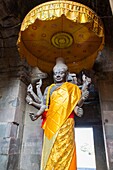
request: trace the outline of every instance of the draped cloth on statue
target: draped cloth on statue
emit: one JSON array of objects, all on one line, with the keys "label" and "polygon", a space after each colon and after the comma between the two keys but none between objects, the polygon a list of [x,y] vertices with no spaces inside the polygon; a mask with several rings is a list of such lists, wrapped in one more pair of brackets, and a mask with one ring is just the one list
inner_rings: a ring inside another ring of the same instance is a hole
[{"label": "draped cloth on statue", "polygon": [[76,151],[75,147],[74,128],[74,119],[70,116],[74,108],[78,102],[81,96],[81,92],[78,86],[74,85],[70,83],[66,82],[54,91],[51,96],[50,101],[50,106],[46,115],[47,115],[46,120],[43,125],[44,133],[44,137],[42,155],[41,166],[41,170],[76,170]]},{"label": "draped cloth on statue", "polygon": [[76,170],[76,153],[75,146],[74,129],[74,119],[72,118],[68,118],[64,124],[62,126],[58,132],[53,136],[51,140],[47,140],[49,139],[45,136],[44,137],[43,148],[42,155],[41,166],[41,170]]},{"label": "draped cloth on statue", "polygon": [[52,137],[60,128],[69,116],[78,102],[80,98],[81,94],[81,92],[79,88],[75,85],[71,83],[67,82],[64,83],[52,93],[50,100],[50,106],[47,113],[46,117],[46,121],[43,126],[44,132],[47,138],[49,139],[53,138]]}]

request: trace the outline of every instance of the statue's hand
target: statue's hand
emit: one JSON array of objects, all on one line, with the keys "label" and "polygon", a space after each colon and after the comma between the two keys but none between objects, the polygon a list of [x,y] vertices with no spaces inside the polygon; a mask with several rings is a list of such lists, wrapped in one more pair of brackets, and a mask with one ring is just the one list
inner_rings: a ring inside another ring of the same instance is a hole
[{"label": "statue's hand", "polygon": [[27,92],[31,93],[33,90],[33,86],[30,84],[27,88]]},{"label": "statue's hand", "polygon": [[84,74],[83,73],[82,80],[83,80],[82,91],[85,91],[88,87],[88,86],[91,82],[91,78],[88,77]]},{"label": "statue's hand", "polygon": [[89,92],[86,88],[83,92],[82,90],[82,96],[83,100],[86,100],[87,99],[89,95]]},{"label": "statue's hand", "polygon": [[76,115],[80,117],[84,116],[83,115],[83,109],[79,107],[77,109]]},{"label": "statue's hand", "polygon": [[83,82],[87,82],[87,84],[90,84],[91,82],[91,78],[87,77],[84,73],[82,76],[82,78]]},{"label": "statue's hand", "polygon": [[86,80],[89,85],[91,82],[91,78],[87,77]]},{"label": "statue's hand", "polygon": [[83,109],[81,107],[77,106],[74,108],[74,110],[75,114],[80,117],[82,117],[83,113]]},{"label": "statue's hand", "polygon": [[33,99],[28,95],[27,94],[26,101],[27,103],[31,105],[33,103]]},{"label": "statue's hand", "polygon": [[42,79],[40,79],[37,83],[36,81],[36,86],[37,90],[39,88],[41,88],[42,84]]},{"label": "statue's hand", "polygon": [[34,113],[29,113],[29,115],[32,121],[33,121],[37,120],[40,116],[41,115],[37,115]]}]

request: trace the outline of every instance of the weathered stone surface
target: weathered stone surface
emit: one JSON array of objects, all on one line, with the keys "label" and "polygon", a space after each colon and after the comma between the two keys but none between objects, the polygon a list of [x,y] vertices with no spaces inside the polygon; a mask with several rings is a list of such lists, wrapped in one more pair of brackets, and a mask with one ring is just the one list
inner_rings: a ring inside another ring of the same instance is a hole
[{"label": "weathered stone surface", "polygon": [[0,8],[1,12],[0,11],[1,16],[0,14],[0,19],[2,19],[6,17],[11,15],[12,13],[14,15],[18,13],[18,8],[17,1],[9,0],[4,0],[6,1],[1,0],[0,4],[1,4]]},{"label": "weathered stone surface", "polygon": [[2,84],[4,85],[4,88],[0,88],[1,99],[0,100],[0,112],[1,110],[0,119],[1,121],[5,122],[6,120],[10,122],[13,122],[14,120],[15,115],[13,114],[15,114],[15,110],[19,103],[18,96],[18,82],[19,84],[18,80],[16,81],[15,82],[13,78],[11,84],[13,83],[12,87],[11,85],[10,87],[10,83],[8,80],[6,84]]},{"label": "weathered stone surface", "polygon": [[3,48],[3,38],[0,38],[0,47]]},{"label": "weathered stone surface", "polygon": [[103,51],[99,53],[99,54],[96,60],[94,66],[94,70],[97,72],[101,72],[99,73],[106,72],[113,72],[113,48],[107,47],[105,47]]},{"label": "weathered stone surface", "polygon": [[[113,110],[111,111],[103,111],[103,115],[104,121],[106,125],[113,125]],[[113,128],[113,127],[112,126],[112,128]],[[113,133],[112,134],[113,136]]]},{"label": "weathered stone surface", "polygon": [[0,169],[2,170],[6,170],[7,169],[8,159],[9,158],[8,155],[3,155],[1,156],[0,154]]},{"label": "weathered stone surface", "polygon": [[19,124],[20,123],[18,123],[14,121],[15,122],[12,122],[11,126],[10,137],[15,138],[19,137],[18,136]]},{"label": "weathered stone surface", "polygon": [[102,106],[104,111],[109,112],[109,111],[113,111],[113,101],[111,101],[105,100],[107,101],[103,101],[103,106]]},{"label": "weathered stone surface", "polygon": [[[1,77],[2,73],[0,76],[0,82],[1,80],[0,87],[0,157],[1,161],[0,163],[0,167],[3,167],[3,170],[19,170],[19,162],[22,139],[23,133],[23,129],[25,105],[26,85],[17,78],[11,77],[10,78],[6,76],[7,77]],[[7,158],[7,163],[4,159]],[[5,158],[4,157],[5,154]]]},{"label": "weathered stone surface", "polygon": [[105,123],[105,127],[106,137],[108,139],[113,139],[113,124]]},{"label": "weathered stone surface", "polygon": [[6,138],[10,137],[10,134],[12,123],[6,122],[0,122],[0,138]]},{"label": "weathered stone surface", "polygon": [[18,96],[16,104],[17,105],[16,109],[14,122],[17,122],[20,123],[18,124],[23,123],[25,112],[25,106],[26,102],[25,104],[26,100],[25,102],[26,92],[26,85],[22,82],[20,80],[19,87]]},{"label": "weathered stone surface", "polygon": [[107,144],[109,157],[110,162],[109,167],[110,170],[112,170],[113,168],[113,138],[108,138],[107,140]]},{"label": "weathered stone surface", "polygon": [[99,170],[108,170],[107,167],[106,161],[105,150],[103,136],[102,130],[102,126],[100,125],[95,125],[94,127],[93,125],[94,139],[95,147],[96,161],[96,169]]},{"label": "weathered stone surface", "polygon": [[9,47],[13,48],[11,47],[16,47],[16,44],[18,36],[14,37],[9,37],[8,39],[4,39],[4,48],[8,47],[11,48]]},{"label": "weathered stone surface", "polygon": [[[19,30],[17,29],[19,25],[20,27],[20,19],[17,17],[13,15],[8,15],[7,17],[3,19],[1,25],[1,26],[5,29],[1,30],[1,33],[3,32],[2,31],[6,31],[4,32],[9,31],[7,33],[11,31],[12,31],[13,28],[13,33],[14,35],[17,31],[15,30]],[[3,36],[3,38],[6,38],[5,35],[2,34]],[[8,30],[5,30],[6,29]]]},{"label": "weathered stone surface", "polygon": [[20,150],[21,146],[20,143],[21,139],[12,137],[3,137],[5,138],[0,138],[0,155],[5,155],[16,154],[20,154]]},{"label": "weathered stone surface", "polygon": [[112,105],[113,101],[113,89],[112,91],[113,83],[111,75],[110,77],[106,77],[106,80],[100,81],[99,84],[100,102],[101,100],[101,111],[102,117],[103,127],[105,135],[105,143],[107,147],[106,148],[106,154],[108,162],[109,169],[112,170],[113,168],[113,162],[111,162],[111,151],[110,153],[109,148],[108,139],[113,140],[113,109]]},{"label": "weathered stone surface", "polygon": [[20,155],[18,154],[10,154],[9,157],[7,166],[7,170],[19,170],[19,164],[18,163]]},{"label": "weathered stone surface", "polygon": [[21,144],[20,146],[21,142],[20,144],[21,140],[21,139],[13,137],[11,137],[10,141],[9,154],[10,155],[14,155],[12,154],[16,155],[14,154],[20,154]]},{"label": "weathered stone surface", "polygon": [[[4,57],[5,61],[3,62],[5,62],[9,59],[7,58],[11,59],[10,58],[15,61],[17,61],[16,65],[20,64],[21,61],[20,60],[19,54],[17,48],[18,47],[11,47],[13,48],[9,47],[11,48],[5,48],[4,51]],[[1,61],[3,59],[2,57]]]},{"label": "weathered stone surface", "polygon": [[24,135],[22,147],[22,152],[28,154],[39,154],[41,155],[42,144],[42,140],[43,136],[42,135],[42,131],[38,128],[32,126],[28,126],[24,128]]},{"label": "weathered stone surface", "polygon": [[[43,131],[41,128],[41,120],[39,119],[36,121],[35,122],[31,121],[30,116],[29,118],[29,113],[27,112],[26,111],[25,120],[24,130],[23,137],[22,152],[28,153],[30,154],[32,148],[32,154],[41,154],[42,145]],[[33,110],[32,111],[33,113]]]},{"label": "weathered stone surface", "polygon": [[[29,115],[30,112],[37,112],[37,109],[27,104],[26,105],[25,120],[24,125],[23,140],[22,144],[21,157],[20,166],[20,170],[26,170],[30,169],[35,170],[39,170],[40,168],[40,163],[42,147],[43,130],[41,128],[41,120],[40,118],[37,120],[33,122],[30,118]],[[26,156],[27,155],[29,156]]]},{"label": "weathered stone surface", "polygon": [[4,3],[5,2],[1,0],[0,5],[1,3],[0,8],[0,19],[2,19],[6,17],[7,17],[8,13],[8,12]]},{"label": "weathered stone surface", "polygon": [[108,80],[106,80],[101,81],[99,82],[99,86],[101,86],[99,89],[99,90],[103,97],[101,99],[103,102],[106,101],[112,102],[113,100],[113,81],[111,80],[106,81]]},{"label": "weathered stone surface", "polygon": [[30,169],[35,170],[40,170],[40,162],[41,158],[40,155],[34,154],[29,154],[31,155],[27,154],[23,154],[22,158],[21,156],[20,166],[20,170],[26,170]]},{"label": "weathered stone surface", "polygon": [[[3,155],[7,155],[8,157],[9,152],[10,142],[10,138],[5,137],[7,138],[3,137],[5,138],[0,138],[0,158],[2,154]],[[0,163],[0,165],[1,165],[1,164]]]},{"label": "weathered stone surface", "polygon": [[12,137],[3,137],[5,138],[0,138],[0,169],[3,170],[17,170],[19,165],[19,161],[20,153],[21,146],[20,143],[21,139]]}]

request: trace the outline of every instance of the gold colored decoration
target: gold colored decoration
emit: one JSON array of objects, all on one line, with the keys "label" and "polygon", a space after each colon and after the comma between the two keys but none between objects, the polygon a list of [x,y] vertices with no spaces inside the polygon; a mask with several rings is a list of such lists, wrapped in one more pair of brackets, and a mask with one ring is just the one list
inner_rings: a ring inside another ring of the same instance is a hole
[{"label": "gold colored decoration", "polygon": [[72,45],[73,41],[73,37],[68,33],[62,32],[61,33],[57,33],[54,35],[53,36],[51,40],[53,45],[57,48],[67,48]]},{"label": "gold colored decoration", "polygon": [[[74,126],[74,120],[72,119],[67,119],[63,125],[58,132],[58,134],[55,141],[48,159],[47,164],[45,168],[47,170],[52,170],[54,166],[54,169],[56,170],[69,170],[70,164],[71,163],[74,152],[75,147],[74,138],[74,130],[73,132]],[[65,135],[65,139],[64,141],[64,137]],[[48,149],[48,146],[47,147]],[[58,154],[59,153],[61,154]],[[75,163],[76,165],[76,162]]]},{"label": "gold colored decoration", "polygon": [[68,66],[70,71],[78,72],[84,69],[91,69],[98,54],[98,51],[102,50],[104,46],[104,30],[102,22],[100,18],[96,14],[96,13],[86,6],[76,2],[70,1],[58,0],[60,1],[53,1],[47,2],[37,6],[30,11],[26,16],[23,21],[19,35],[18,42],[17,41],[19,52],[21,57],[26,59],[29,64],[33,66],[38,66],[42,71],[49,72],[51,71],[57,57],[64,57],[65,61]]}]

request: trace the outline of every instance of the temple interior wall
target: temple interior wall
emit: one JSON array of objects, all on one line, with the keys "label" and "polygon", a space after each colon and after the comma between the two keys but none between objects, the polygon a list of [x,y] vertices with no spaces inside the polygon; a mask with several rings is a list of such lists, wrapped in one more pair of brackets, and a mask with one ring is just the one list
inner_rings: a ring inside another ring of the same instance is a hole
[{"label": "temple interior wall", "polygon": [[[20,19],[16,18],[14,14],[9,16],[11,6],[5,6],[2,2],[0,8],[4,16],[3,21],[0,15],[0,21],[2,29],[0,27],[0,170],[36,170],[40,170],[40,164],[43,132],[41,128],[41,119],[34,122],[31,121],[29,117],[29,112],[36,112],[37,110],[31,106],[28,106],[25,101],[26,93],[27,86],[30,81],[29,78],[29,65],[25,61],[21,61],[18,52],[16,44],[20,27],[17,26],[20,24]],[[100,54],[95,62],[95,76],[97,80],[101,112],[103,130],[104,134],[104,139],[108,170],[113,170],[113,88],[113,39],[113,16],[106,17],[102,18],[104,23],[105,29],[105,46],[101,54]],[[99,16],[106,11],[106,3],[105,6],[98,11]],[[94,4],[92,0],[92,9]],[[97,8],[94,8],[96,12],[97,12]]]}]

